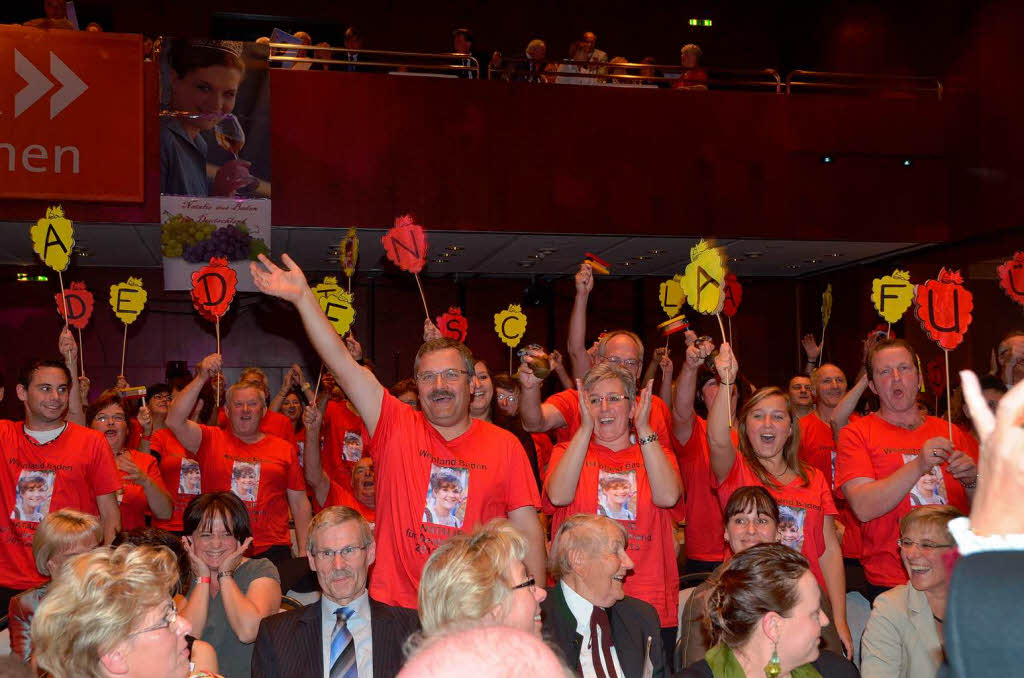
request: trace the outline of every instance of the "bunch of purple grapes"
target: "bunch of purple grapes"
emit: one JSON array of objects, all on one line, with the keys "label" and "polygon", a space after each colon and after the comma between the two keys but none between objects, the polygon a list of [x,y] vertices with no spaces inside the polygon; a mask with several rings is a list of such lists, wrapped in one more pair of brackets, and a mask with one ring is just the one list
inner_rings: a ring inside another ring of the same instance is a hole
[{"label": "bunch of purple grapes", "polygon": [[232,261],[248,259],[250,254],[250,244],[252,240],[246,229],[231,225],[218,227],[210,238],[186,247],[183,256],[186,261],[192,263],[204,263],[215,257],[220,257]]}]

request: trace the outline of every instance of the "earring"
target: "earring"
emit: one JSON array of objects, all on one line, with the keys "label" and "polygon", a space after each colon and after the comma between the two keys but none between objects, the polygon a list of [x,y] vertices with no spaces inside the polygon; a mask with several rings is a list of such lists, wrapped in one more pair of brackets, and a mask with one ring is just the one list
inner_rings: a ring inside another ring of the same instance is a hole
[{"label": "earring", "polygon": [[781,665],[777,651],[777,639],[774,644],[772,657],[770,659],[764,670],[766,678],[777,678],[781,673]]}]

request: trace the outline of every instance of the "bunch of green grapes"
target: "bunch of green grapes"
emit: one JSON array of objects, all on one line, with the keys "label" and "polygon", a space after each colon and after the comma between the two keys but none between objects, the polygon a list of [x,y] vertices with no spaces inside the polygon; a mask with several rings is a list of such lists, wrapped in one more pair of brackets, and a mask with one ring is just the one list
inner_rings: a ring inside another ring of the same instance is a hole
[{"label": "bunch of green grapes", "polygon": [[184,253],[186,248],[199,242],[210,238],[215,229],[214,225],[204,222],[199,222],[178,214],[172,216],[162,224],[161,238],[162,256],[170,258],[181,257]]}]

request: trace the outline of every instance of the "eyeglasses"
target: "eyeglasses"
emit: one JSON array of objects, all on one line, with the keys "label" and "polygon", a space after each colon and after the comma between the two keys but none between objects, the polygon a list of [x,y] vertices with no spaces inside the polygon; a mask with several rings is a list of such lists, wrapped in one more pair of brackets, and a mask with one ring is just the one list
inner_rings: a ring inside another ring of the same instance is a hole
[{"label": "eyeglasses", "polygon": [[619,403],[626,399],[625,395],[612,393],[604,396],[597,396],[595,395],[589,396],[589,403],[593,406],[599,406],[603,401],[608,403],[610,405],[614,405]]},{"label": "eyeglasses", "polygon": [[108,421],[112,421],[116,423],[123,423],[127,420],[123,414],[115,414],[113,415],[99,415],[95,417],[95,420],[103,424],[107,423]]},{"label": "eyeglasses", "polygon": [[529,579],[513,587],[512,588],[513,592],[515,590],[528,588],[531,589],[535,587],[536,583],[534,576],[529,578]]},{"label": "eyeglasses", "polygon": [[955,546],[955,544],[949,543],[936,543],[928,541],[920,542],[905,538],[897,539],[897,547],[904,549],[908,549],[912,546],[916,546],[925,551],[933,551],[942,548],[949,548]]},{"label": "eyeglasses", "polygon": [[351,545],[336,550],[326,549],[319,549],[314,551],[314,555],[318,560],[327,561],[333,560],[336,555],[340,555],[343,559],[348,560],[357,552],[365,550],[369,546],[357,546]]},{"label": "eyeglasses", "polygon": [[446,383],[454,383],[458,381],[461,375],[470,375],[470,371],[451,368],[437,372],[430,371],[421,373],[417,375],[417,380],[422,384],[429,384],[435,382],[439,374]]},{"label": "eyeglasses", "polygon": [[617,357],[605,357],[603,361],[618,366],[623,366],[629,369],[633,369],[640,365],[640,361],[636,359],[624,359]]},{"label": "eyeglasses", "polygon": [[498,393],[496,399],[500,402],[506,402],[513,403],[517,400],[516,396],[512,395],[507,395]]},{"label": "eyeglasses", "polygon": [[171,601],[170,606],[163,618],[162,621],[149,627],[132,633],[128,635],[129,638],[157,630],[168,628],[176,621],[178,615],[175,603]]},{"label": "eyeglasses", "polygon": [[169,403],[173,399],[169,395],[165,394],[157,395],[151,397],[150,402],[158,401],[159,402],[165,402]]}]

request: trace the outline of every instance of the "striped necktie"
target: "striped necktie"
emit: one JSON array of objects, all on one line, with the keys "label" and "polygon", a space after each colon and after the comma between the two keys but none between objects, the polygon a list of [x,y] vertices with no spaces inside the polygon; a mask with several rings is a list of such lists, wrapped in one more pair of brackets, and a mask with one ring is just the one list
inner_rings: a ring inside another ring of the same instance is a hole
[{"label": "striped necktie", "polygon": [[352,615],[354,611],[347,607],[339,607],[335,612],[337,620],[331,639],[330,656],[331,667],[329,674],[329,678],[357,678],[358,674],[354,640],[350,632],[347,628],[347,621]]}]

